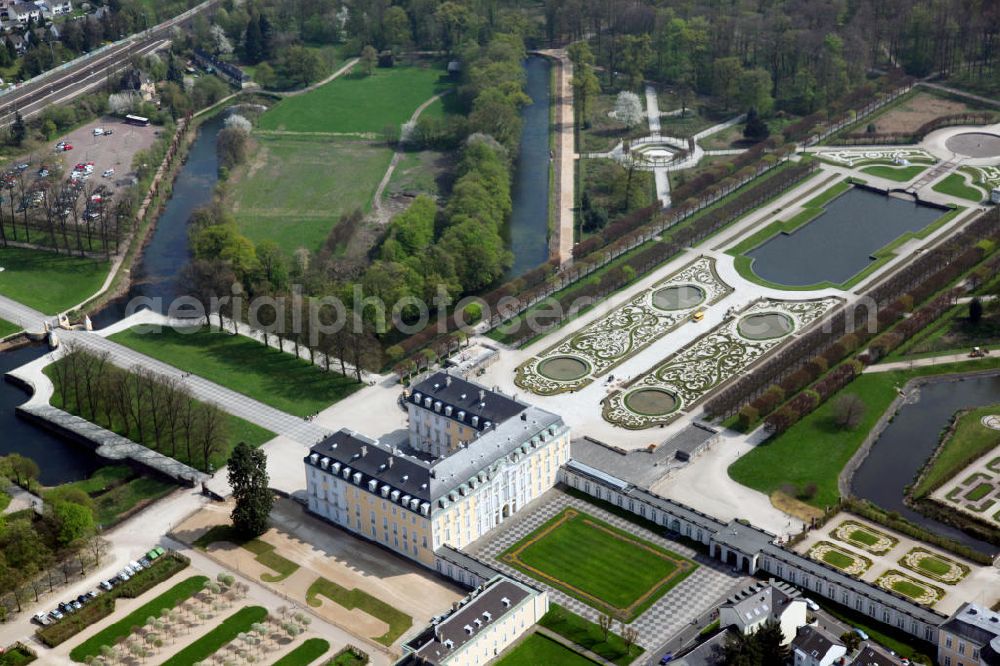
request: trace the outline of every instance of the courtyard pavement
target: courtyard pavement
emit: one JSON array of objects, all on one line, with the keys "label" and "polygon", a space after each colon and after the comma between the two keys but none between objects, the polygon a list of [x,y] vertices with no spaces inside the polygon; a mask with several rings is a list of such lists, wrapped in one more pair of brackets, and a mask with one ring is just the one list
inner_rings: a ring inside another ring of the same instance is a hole
[{"label": "courtyard pavement", "polygon": [[[548,591],[551,600],[596,623],[601,615],[598,611],[568,595],[528,576],[502,562],[499,557],[502,552],[529,534],[564,509],[571,507],[594,516],[618,528],[693,560],[699,564],[697,569],[663,596],[629,625],[639,631],[638,644],[647,649],[653,649],[661,645],[665,638],[673,635],[710,609],[719,598],[746,584],[747,576],[732,573],[728,567],[697,552],[684,544],[671,540],[608,512],[595,505],[555,489],[546,493],[499,526],[485,538],[471,545],[466,551],[515,578],[542,587]],[[586,553],[580,553],[579,557],[587,557]]]}]

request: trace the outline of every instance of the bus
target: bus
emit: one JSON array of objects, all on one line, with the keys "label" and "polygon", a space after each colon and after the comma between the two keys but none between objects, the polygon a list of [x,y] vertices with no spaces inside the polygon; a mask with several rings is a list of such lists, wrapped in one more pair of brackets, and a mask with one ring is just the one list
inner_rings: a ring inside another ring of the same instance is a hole
[{"label": "bus", "polygon": [[150,122],[148,118],[140,116],[134,115],[127,115],[125,118],[125,123],[138,126],[149,126]]}]

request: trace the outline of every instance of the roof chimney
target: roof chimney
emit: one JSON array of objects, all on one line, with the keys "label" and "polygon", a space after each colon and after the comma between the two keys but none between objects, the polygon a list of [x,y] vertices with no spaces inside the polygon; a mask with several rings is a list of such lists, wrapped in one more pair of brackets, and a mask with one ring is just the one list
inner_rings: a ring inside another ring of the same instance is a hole
[{"label": "roof chimney", "polygon": [[361,450],[361,456],[364,457],[367,455],[367,445],[362,445]]},{"label": "roof chimney", "polygon": [[446,387],[451,385],[452,381],[452,377],[449,375],[447,375],[446,378],[445,383]]},{"label": "roof chimney", "polygon": [[479,392],[479,397],[480,401],[483,401],[485,397],[485,391],[484,389],[480,389]]},{"label": "roof chimney", "polygon": [[393,464],[393,460],[394,460],[392,456],[390,456],[387,460],[387,464],[388,468],[391,468]]}]

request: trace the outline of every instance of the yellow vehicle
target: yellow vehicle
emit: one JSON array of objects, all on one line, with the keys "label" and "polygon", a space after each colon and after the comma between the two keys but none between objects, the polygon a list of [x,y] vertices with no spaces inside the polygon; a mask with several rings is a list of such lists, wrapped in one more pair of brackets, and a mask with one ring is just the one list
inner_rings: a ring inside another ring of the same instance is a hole
[{"label": "yellow vehicle", "polygon": [[699,322],[703,320],[705,315],[705,310],[699,310],[692,315],[692,320],[695,322]]}]

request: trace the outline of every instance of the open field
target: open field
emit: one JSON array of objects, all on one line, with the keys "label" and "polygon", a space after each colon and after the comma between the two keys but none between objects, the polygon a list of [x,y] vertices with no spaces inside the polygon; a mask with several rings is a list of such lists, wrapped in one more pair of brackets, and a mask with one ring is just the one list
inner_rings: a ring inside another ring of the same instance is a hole
[{"label": "open field", "polygon": [[[566,509],[506,551],[500,558],[510,565],[594,607],[630,621],[695,569],[696,565],[685,558],[615,528],[597,519],[572,509]],[[618,572],[613,578],[606,575],[608,571]],[[579,557],[579,553],[588,553],[586,558]]]},{"label": "open field", "polygon": [[109,269],[109,264],[105,261],[68,256],[46,251],[9,247],[0,249],[0,266],[4,269],[0,274],[0,294],[47,314],[55,314],[73,307],[89,298],[101,287]]},{"label": "open field", "polygon": [[962,113],[973,108],[961,102],[948,99],[926,91],[921,90],[899,104],[890,106],[886,111],[866,121],[861,130],[869,124],[874,124],[877,133],[905,133],[914,131],[924,124],[941,116]]},{"label": "open field", "polygon": [[543,664],[566,666],[594,666],[595,662],[567,648],[553,640],[539,634],[532,633],[505,656],[497,662],[497,666],[537,666]]},{"label": "open field", "polygon": [[370,211],[373,195],[391,160],[392,152],[386,146],[322,136],[299,136],[255,134],[257,149],[242,172],[235,177],[229,196],[240,230],[253,241],[272,240],[289,253],[303,247],[313,252],[320,248],[341,216],[359,209],[363,212]]},{"label": "open field", "polygon": [[[872,428],[897,395],[895,388],[918,376],[963,372],[1000,367],[1000,359],[987,359],[983,361],[926,367],[912,370],[866,374],[862,375],[782,434],[756,447],[728,467],[730,477],[738,482],[767,494],[790,482],[800,488],[809,483],[817,484],[817,492],[807,503],[817,507],[825,507],[836,503],[839,497],[837,482],[838,475]],[[867,409],[855,430],[845,430],[837,426],[834,419],[834,405],[841,394],[855,394],[864,401]]]},{"label": "open field", "polygon": [[365,133],[381,133],[386,126],[400,127],[419,105],[447,87],[442,66],[435,65],[377,69],[368,77],[358,75],[359,68],[311,92],[282,100],[260,118],[261,129],[296,132]]},{"label": "open field", "polygon": [[279,351],[248,338],[203,329],[193,333],[182,333],[166,328],[156,334],[139,334],[133,328],[110,336],[114,341],[243,394],[291,414],[303,417],[318,412],[360,388],[361,384],[338,373],[324,371],[295,356]]}]

